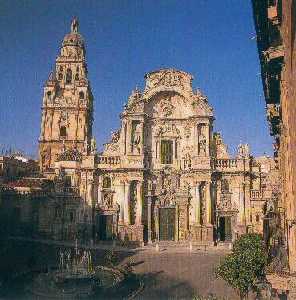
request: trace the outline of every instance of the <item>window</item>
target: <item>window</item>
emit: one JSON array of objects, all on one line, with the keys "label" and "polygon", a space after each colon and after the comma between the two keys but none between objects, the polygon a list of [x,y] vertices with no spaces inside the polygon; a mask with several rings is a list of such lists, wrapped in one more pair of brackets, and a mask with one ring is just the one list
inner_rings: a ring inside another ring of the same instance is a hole
[{"label": "window", "polygon": [[172,164],[173,162],[173,141],[167,140],[162,140],[161,143],[161,163],[164,164]]},{"label": "window", "polygon": [[84,99],[84,92],[82,91],[79,92],[79,97],[80,99]]},{"label": "window", "polygon": [[66,84],[71,84],[72,80],[72,73],[71,69],[67,69],[66,76]]},{"label": "window", "polygon": [[67,131],[65,126],[61,126],[60,129],[60,137],[62,138],[66,138],[67,134]]},{"label": "window", "polygon": [[75,75],[75,80],[78,81],[79,79],[79,74],[77,72]]},{"label": "window", "polygon": [[58,75],[58,80],[62,81],[61,80],[63,79],[63,75],[64,74],[60,73]]},{"label": "window", "polygon": [[103,182],[103,188],[111,188],[111,181],[110,177],[104,177]]},{"label": "window", "polygon": [[256,221],[257,223],[261,220],[260,219],[259,215],[256,215]]},{"label": "window", "polygon": [[47,93],[47,97],[50,98],[51,96],[51,91],[48,91]]}]

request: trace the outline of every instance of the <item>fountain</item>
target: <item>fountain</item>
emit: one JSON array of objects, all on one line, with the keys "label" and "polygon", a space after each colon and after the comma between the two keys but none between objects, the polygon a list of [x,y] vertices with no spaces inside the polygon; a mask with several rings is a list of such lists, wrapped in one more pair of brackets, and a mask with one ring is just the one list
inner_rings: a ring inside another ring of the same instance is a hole
[{"label": "fountain", "polygon": [[30,293],[38,298],[65,299],[89,298],[90,297],[101,292],[119,285],[124,279],[123,273],[118,270],[101,266],[93,266],[91,251],[89,250],[78,249],[76,242],[75,250],[71,249],[59,250],[58,257],[58,269],[38,274],[27,288]]},{"label": "fountain", "polygon": [[[111,262],[109,267],[94,264],[93,257],[91,250],[84,248],[78,248],[77,241],[74,247],[57,249],[54,267],[43,269],[38,268],[39,264],[35,265],[34,269],[29,269],[25,268],[16,273],[7,280],[1,289],[0,294],[0,298],[7,299],[105,299],[117,299],[128,298],[135,293],[137,293],[143,288],[143,284],[139,277],[135,274],[127,267],[128,263],[120,267],[114,267]],[[39,260],[45,259],[45,261],[50,261],[50,257],[39,257]],[[104,255],[104,251],[101,251],[102,255]]]}]

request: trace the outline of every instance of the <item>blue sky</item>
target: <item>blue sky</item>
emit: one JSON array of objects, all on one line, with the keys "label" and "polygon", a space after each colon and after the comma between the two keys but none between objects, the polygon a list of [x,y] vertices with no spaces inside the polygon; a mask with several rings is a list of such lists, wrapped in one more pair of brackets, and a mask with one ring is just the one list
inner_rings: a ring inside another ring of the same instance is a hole
[{"label": "blue sky", "polygon": [[207,95],[215,114],[215,130],[221,133],[232,152],[240,141],[249,143],[254,154],[272,153],[272,142],[265,117],[264,102],[256,44],[251,5],[251,1],[245,0],[110,0],[78,1],[66,0],[54,1],[30,0],[24,1],[7,0],[0,2],[0,63],[1,69],[0,92],[0,145],[9,145],[32,155],[36,155],[40,128],[40,111],[43,85],[53,67],[63,36],[70,31],[70,22],[73,16],[79,16],[80,30],[86,41],[89,76],[95,99],[94,134],[100,146],[107,141],[111,131],[119,127],[119,114],[132,89],[144,86],[144,74],[153,70],[166,67],[173,67],[191,73],[194,77],[193,86],[202,90]]}]

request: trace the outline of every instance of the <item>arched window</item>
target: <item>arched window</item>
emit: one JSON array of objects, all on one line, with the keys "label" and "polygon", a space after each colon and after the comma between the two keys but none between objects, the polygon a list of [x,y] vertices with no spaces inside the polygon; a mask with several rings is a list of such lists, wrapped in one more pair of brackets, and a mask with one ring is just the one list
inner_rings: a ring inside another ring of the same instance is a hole
[{"label": "arched window", "polygon": [[64,74],[60,73],[58,75],[58,80],[62,81],[61,80],[63,79],[63,75]]},{"label": "arched window", "polygon": [[72,80],[72,73],[71,69],[67,69],[66,76],[66,84],[71,84]]},{"label": "arched window", "polygon": [[75,80],[78,81],[79,79],[79,74],[77,72],[75,75]]},{"label": "arched window", "polygon": [[50,98],[51,96],[51,91],[48,91],[47,93],[47,97]]},{"label": "arched window", "polygon": [[67,131],[65,126],[61,126],[60,129],[60,137],[62,138],[66,138],[67,134]]},{"label": "arched window", "polygon": [[104,177],[103,182],[103,188],[111,188],[111,181],[110,177]]},{"label": "arched window", "polygon": [[82,91],[79,92],[79,97],[80,99],[84,99],[84,92]]}]

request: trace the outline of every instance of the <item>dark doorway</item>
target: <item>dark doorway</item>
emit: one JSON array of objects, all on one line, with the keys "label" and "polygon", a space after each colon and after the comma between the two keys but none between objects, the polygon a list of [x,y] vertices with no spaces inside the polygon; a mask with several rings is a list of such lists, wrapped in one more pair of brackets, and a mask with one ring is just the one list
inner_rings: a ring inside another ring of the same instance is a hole
[{"label": "dark doorway", "polygon": [[219,225],[220,241],[231,241],[232,239],[231,221],[231,217],[229,216],[225,216],[227,217],[220,217],[219,220]]},{"label": "dark doorway", "polygon": [[175,240],[175,208],[160,208],[159,211],[159,239],[162,240]]},{"label": "dark doorway", "polygon": [[100,240],[111,240],[113,236],[113,216],[111,215],[101,215],[99,218],[99,236]]}]

